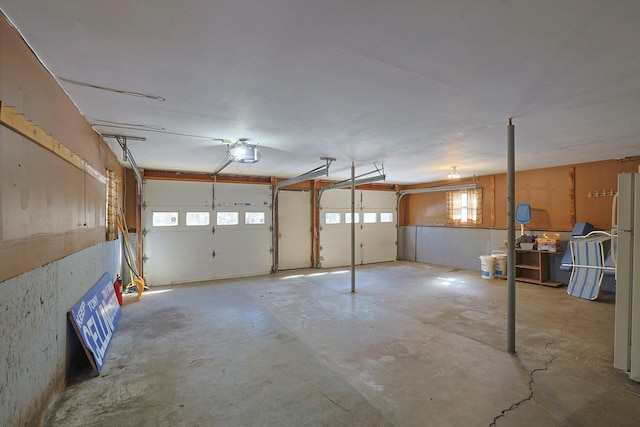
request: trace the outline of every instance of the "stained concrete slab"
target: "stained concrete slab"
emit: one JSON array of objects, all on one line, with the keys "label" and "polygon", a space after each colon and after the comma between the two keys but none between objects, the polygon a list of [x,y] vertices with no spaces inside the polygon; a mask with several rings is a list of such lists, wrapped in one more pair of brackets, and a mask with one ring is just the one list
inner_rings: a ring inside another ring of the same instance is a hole
[{"label": "stained concrete slab", "polygon": [[128,299],[101,376],[69,384],[48,416],[47,426],[135,425],[174,426],[387,426],[634,425],[640,420],[640,386],[612,367],[614,303],[612,294],[603,294],[595,303],[567,296],[565,288],[549,288],[526,284],[517,284],[517,355],[506,354],[506,280],[483,280],[478,272],[410,262],[398,262],[357,267],[356,294],[350,294],[350,275],[347,269],[300,270],[259,277],[150,289],[138,303]]}]

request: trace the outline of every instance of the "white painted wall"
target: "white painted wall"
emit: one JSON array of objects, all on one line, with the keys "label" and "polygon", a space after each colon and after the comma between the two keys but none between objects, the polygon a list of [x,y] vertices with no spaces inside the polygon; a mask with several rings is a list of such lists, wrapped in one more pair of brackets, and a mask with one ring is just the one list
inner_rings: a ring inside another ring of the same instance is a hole
[{"label": "white painted wall", "polygon": [[[18,420],[31,420],[33,415],[47,408],[56,393],[64,387],[65,377],[72,359],[82,352],[74,332],[67,319],[67,311],[108,271],[114,278],[120,271],[120,240],[101,243],[7,280],[0,282],[0,299],[2,306],[0,313],[0,408],[0,425],[5,426],[17,425]],[[107,355],[106,364],[108,368],[109,363]]]}]

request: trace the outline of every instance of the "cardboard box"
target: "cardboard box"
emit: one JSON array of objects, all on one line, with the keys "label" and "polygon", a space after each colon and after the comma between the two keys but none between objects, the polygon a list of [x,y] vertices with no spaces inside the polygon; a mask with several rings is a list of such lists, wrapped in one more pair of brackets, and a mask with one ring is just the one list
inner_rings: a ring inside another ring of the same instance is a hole
[{"label": "cardboard box", "polygon": [[554,238],[537,238],[537,249],[543,251],[556,252],[560,251],[560,244],[558,240]]}]

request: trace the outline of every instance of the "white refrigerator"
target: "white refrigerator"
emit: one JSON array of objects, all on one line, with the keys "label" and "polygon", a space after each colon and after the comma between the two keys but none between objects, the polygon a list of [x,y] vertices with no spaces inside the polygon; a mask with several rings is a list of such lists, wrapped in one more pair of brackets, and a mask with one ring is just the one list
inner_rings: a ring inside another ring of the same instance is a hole
[{"label": "white refrigerator", "polygon": [[616,293],[615,316],[614,367],[629,373],[630,379],[640,382],[640,173],[631,173],[622,173],[618,175],[617,213],[617,223],[612,226],[617,228],[617,248],[614,252],[616,259]]}]

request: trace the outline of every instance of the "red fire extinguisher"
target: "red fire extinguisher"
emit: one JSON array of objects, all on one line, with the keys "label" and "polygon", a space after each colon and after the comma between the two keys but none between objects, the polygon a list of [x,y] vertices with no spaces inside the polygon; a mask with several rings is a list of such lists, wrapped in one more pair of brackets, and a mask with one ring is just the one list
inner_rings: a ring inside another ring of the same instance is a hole
[{"label": "red fire extinguisher", "polygon": [[123,302],[122,297],[122,280],[119,275],[118,275],[114,283],[114,289],[119,303],[121,306]]}]

